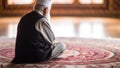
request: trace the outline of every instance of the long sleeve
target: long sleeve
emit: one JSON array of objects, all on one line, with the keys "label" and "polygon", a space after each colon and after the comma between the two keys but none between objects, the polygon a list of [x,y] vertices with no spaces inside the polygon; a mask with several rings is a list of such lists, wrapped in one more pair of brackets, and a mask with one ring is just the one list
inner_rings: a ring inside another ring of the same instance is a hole
[{"label": "long sleeve", "polygon": [[50,43],[53,44],[55,40],[55,36],[52,30],[51,29],[50,25],[48,24],[50,23],[48,23],[46,18],[44,18],[40,19],[36,24],[35,27],[37,31],[41,33],[46,40]]}]

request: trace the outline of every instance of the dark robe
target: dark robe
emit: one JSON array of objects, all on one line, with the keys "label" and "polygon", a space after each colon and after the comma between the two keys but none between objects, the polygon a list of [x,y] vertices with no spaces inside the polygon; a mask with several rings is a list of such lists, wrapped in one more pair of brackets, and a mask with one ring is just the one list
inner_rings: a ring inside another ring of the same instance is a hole
[{"label": "dark robe", "polygon": [[47,41],[40,32],[36,30],[35,25],[37,21],[43,18],[43,16],[38,13],[39,12],[33,11],[29,13],[22,17],[18,25],[17,32],[16,44],[15,51],[15,57],[12,62],[13,63],[19,63],[17,64],[26,63],[37,63],[43,61],[44,61],[50,58],[52,49],[51,50],[51,46],[52,44]]}]

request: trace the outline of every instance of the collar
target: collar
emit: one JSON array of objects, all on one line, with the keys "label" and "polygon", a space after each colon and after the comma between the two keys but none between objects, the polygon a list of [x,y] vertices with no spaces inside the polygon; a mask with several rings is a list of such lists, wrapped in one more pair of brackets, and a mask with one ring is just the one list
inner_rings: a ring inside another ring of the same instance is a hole
[{"label": "collar", "polygon": [[41,11],[35,10],[33,11],[35,11],[39,13],[39,14],[43,16],[43,13]]}]

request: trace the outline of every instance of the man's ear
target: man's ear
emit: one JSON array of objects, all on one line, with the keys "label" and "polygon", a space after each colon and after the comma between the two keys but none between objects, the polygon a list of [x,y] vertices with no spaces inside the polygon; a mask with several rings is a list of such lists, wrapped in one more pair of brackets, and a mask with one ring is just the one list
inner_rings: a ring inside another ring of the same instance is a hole
[{"label": "man's ear", "polygon": [[46,15],[48,12],[48,7],[46,7],[43,12],[43,15]]}]

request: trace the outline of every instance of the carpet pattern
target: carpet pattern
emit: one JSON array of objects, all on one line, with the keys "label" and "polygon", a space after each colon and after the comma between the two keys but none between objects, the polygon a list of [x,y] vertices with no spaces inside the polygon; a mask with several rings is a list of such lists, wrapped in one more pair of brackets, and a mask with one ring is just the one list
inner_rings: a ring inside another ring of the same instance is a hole
[{"label": "carpet pattern", "polygon": [[120,40],[106,40],[88,39],[72,38],[57,38],[57,41],[61,41],[65,43],[67,46],[67,48],[63,54],[59,57],[57,59],[51,60],[36,64],[10,64],[10,63],[14,56],[14,52],[15,46],[14,47],[15,41],[14,39],[0,39],[0,66],[1,64],[0,68],[115,68],[113,67],[118,68],[120,68]]}]

